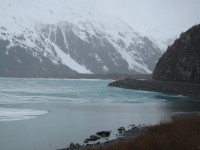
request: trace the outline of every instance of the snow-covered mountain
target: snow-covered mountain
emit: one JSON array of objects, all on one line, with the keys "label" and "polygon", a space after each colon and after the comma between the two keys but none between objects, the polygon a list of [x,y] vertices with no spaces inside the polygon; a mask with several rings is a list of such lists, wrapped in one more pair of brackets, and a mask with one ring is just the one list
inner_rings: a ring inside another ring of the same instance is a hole
[{"label": "snow-covered mountain", "polygon": [[91,13],[90,11],[73,9],[66,0],[1,0],[0,11],[0,75],[15,75],[22,76],[35,75],[62,76],[77,73],[93,73],[97,74],[112,73],[125,73],[129,74],[134,73],[151,73],[154,68],[156,63],[162,54],[162,50],[160,50],[156,43],[145,36],[141,35],[135,31],[126,23],[119,18],[96,13]]}]

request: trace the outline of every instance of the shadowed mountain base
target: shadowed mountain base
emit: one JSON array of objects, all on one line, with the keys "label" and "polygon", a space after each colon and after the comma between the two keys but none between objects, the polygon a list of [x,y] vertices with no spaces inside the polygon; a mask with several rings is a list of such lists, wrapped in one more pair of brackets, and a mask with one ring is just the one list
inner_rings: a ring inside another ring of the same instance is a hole
[{"label": "shadowed mountain base", "polygon": [[199,94],[200,88],[200,84],[181,83],[177,82],[166,82],[162,81],[144,80],[138,80],[129,78],[125,78],[127,79],[115,81],[109,84],[108,86],[112,86],[116,87],[125,88],[131,89],[140,90],[150,91],[167,93],[172,94],[178,95],[189,96],[195,98],[200,98],[200,92]]}]

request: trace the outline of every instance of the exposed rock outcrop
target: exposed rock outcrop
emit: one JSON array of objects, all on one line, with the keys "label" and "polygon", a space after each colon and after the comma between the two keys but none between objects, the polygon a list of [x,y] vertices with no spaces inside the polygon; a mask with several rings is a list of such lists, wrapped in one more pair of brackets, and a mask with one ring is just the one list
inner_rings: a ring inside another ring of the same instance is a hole
[{"label": "exposed rock outcrop", "polygon": [[194,26],[184,33],[181,34],[179,39],[176,40],[172,46],[168,47],[167,51],[164,54],[159,60],[153,73],[153,79],[163,81],[181,82],[192,83],[200,83],[200,24]]}]

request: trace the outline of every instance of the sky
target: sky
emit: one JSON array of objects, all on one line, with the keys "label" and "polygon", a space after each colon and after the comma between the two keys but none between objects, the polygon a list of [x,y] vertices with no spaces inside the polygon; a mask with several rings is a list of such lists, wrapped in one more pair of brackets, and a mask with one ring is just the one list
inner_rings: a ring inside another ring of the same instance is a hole
[{"label": "sky", "polygon": [[[144,35],[153,37],[157,40],[158,39],[166,40],[169,38],[178,38],[181,33],[184,32],[194,25],[200,23],[200,0],[1,0],[0,12],[1,24],[8,23],[4,20],[10,19],[6,16],[15,16],[16,14],[21,12],[22,19],[27,15],[29,19],[33,19],[38,20],[38,18],[42,18],[41,20],[53,21],[60,17],[63,11],[67,13],[67,7],[71,8],[76,11],[82,12],[89,11],[99,18],[106,15],[111,16],[118,17],[126,22],[136,31]],[[51,13],[49,16],[49,9],[58,11],[56,18],[53,19]],[[13,29],[12,23],[10,23],[10,28]],[[37,10],[38,7],[42,7],[40,11]],[[6,15],[3,12],[5,8],[5,13],[10,13]],[[13,14],[9,11],[12,9]],[[32,15],[28,16],[28,14],[29,13]],[[47,13],[47,15],[44,14]]]},{"label": "sky", "polygon": [[179,37],[180,33],[185,31],[194,25],[200,23],[200,0],[72,0],[68,2],[75,6],[73,7],[77,7],[90,10],[92,12],[106,13],[114,16],[118,16],[132,26],[136,30],[143,34],[151,34],[160,38],[166,39],[173,37]]}]

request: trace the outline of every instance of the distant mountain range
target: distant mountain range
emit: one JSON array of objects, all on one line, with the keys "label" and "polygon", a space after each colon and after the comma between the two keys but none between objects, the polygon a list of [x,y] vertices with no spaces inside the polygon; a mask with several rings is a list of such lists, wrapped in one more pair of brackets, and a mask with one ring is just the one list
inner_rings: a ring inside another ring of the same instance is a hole
[{"label": "distant mountain range", "polygon": [[88,74],[106,74],[110,73],[127,74],[134,74],[139,73],[144,74],[152,72],[158,60],[161,56],[163,52],[155,41],[145,36],[141,35],[133,29],[126,23],[119,18],[108,16],[99,16],[86,12],[79,12],[69,7],[64,0],[45,0],[41,1],[23,0],[18,1],[14,0],[2,0],[0,8],[0,76],[65,76],[79,73]]}]

